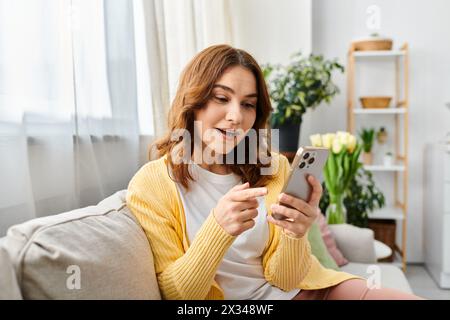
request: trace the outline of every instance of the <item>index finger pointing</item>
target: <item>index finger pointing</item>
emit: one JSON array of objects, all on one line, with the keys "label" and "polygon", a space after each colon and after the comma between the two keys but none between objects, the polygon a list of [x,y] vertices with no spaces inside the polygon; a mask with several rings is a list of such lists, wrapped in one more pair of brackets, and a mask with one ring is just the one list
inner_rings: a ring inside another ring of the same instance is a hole
[{"label": "index finger pointing", "polygon": [[317,180],[314,176],[310,175],[308,177],[308,181],[312,187],[313,188],[312,191],[309,202],[310,205],[318,207],[317,206],[319,205],[323,190],[322,191],[322,186],[319,180]]},{"label": "index finger pointing", "polygon": [[249,187],[249,182],[247,182],[243,184],[239,184],[233,187],[232,189],[237,190],[241,190],[245,189]]},{"label": "index finger pointing", "polygon": [[251,188],[243,190],[239,190],[233,193],[232,192],[231,200],[236,201],[245,201],[250,200],[256,197],[262,196],[267,194],[267,188],[263,187],[259,187],[261,188]]}]

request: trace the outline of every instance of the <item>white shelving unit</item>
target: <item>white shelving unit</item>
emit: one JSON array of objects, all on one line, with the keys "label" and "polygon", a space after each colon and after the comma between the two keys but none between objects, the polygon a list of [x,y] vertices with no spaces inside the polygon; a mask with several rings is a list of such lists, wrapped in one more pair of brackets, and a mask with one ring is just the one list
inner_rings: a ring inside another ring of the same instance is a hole
[{"label": "white shelving unit", "polygon": [[401,50],[388,50],[368,51],[354,51],[353,49],[353,55],[355,58],[364,57],[394,57],[405,56],[407,52],[403,49]]},{"label": "white shelving unit", "polygon": [[[408,45],[405,43],[399,50],[381,51],[355,51],[353,45],[351,46],[348,54],[347,77],[347,109],[348,131],[355,135],[356,123],[361,116],[372,117],[384,116],[393,118],[395,122],[394,128],[395,134],[395,143],[394,164],[387,166],[381,164],[367,165],[364,168],[376,174],[387,174],[393,175],[393,205],[372,212],[369,216],[370,219],[383,219],[394,220],[396,224],[401,224],[401,245],[396,244],[394,250],[394,261],[400,261],[404,271],[406,268],[406,241],[408,183],[408,156],[406,150],[408,150],[408,109],[409,105],[408,94],[409,58]],[[355,72],[359,62],[371,63],[376,58],[381,58],[395,61],[395,94],[393,103],[393,107],[381,109],[368,109],[362,108],[356,105]],[[400,71],[403,66],[403,75]]]},{"label": "white shelving unit", "polygon": [[379,115],[386,114],[403,114],[407,112],[406,108],[387,108],[385,109],[354,109],[353,112],[356,115],[376,114],[381,114]]}]

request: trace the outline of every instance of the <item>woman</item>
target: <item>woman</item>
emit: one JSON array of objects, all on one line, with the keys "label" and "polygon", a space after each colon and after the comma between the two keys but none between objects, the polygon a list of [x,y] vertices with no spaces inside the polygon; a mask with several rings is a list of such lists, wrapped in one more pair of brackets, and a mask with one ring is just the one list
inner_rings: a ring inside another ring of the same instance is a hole
[{"label": "woman", "polygon": [[[271,109],[269,97],[262,73],[256,61],[247,52],[224,45],[208,47],[198,54],[183,71],[169,117],[169,133],[155,144],[161,158],[144,165],[130,182],[127,195],[127,204],[144,229],[152,249],[159,287],[164,299],[314,299],[415,298],[408,295],[386,289],[368,290],[364,279],[346,273],[325,269],[311,253],[306,233],[318,214],[318,204],[322,193],[321,184],[313,176],[308,178],[313,190],[308,202],[280,193],[290,166],[285,156],[270,152],[270,135],[249,134],[265,132]],[[272,212],[283,214],[291,219],[282,221],[272,219]],[[238,152],[244,146],[244,156]],[[254,143],[246,143],[249,136]]]}]

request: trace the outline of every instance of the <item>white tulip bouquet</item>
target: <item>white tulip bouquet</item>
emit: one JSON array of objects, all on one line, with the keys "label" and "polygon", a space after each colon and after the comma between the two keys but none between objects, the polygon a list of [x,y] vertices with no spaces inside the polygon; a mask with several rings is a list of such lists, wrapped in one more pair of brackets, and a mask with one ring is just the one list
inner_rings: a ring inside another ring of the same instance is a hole
[{"label": "white tulip bouquet", "polygon": [[346,193],[352,180],[356,174],[358,170],[362,165],[359,161],[359,157],[363,146],[357,142],[356,137],[347,132],[339,131],[337,133],[317,134],[310,136],[312,146],[329,148],[331,151],[324,169],[324,176],[325,184],[330,196],[330,203],[326,211],[327,220],[329,224],[346,223],[346,210],[343,201]]}]

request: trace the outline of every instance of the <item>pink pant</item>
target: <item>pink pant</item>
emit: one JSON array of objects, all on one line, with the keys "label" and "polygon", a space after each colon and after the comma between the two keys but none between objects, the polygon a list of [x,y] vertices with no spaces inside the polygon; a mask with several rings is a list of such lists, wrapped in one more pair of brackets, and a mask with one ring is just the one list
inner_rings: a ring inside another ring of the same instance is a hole
[{"label": "pink pant", "polygon": [[332,287],[315,290],[301,290],[292,300],[416,300],[423,299],[414,295],[402,292],[397,290],[385,288],[375,289],[370,289],[368,288],[365,280],[359,279],[350,279]]}]

